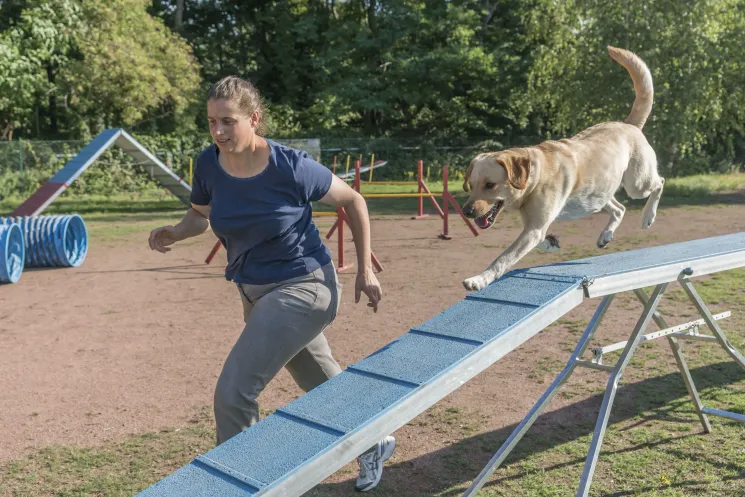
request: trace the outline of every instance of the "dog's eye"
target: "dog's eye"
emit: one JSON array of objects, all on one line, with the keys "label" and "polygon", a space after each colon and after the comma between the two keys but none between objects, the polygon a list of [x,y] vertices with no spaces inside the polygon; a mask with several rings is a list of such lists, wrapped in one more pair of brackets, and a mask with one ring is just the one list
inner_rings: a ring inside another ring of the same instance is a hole
[{"label": "dog's eye", "polygon": [[496,184],[495,183],[487,182],[485,186],[488,189],[492,189],[496,188]]}]

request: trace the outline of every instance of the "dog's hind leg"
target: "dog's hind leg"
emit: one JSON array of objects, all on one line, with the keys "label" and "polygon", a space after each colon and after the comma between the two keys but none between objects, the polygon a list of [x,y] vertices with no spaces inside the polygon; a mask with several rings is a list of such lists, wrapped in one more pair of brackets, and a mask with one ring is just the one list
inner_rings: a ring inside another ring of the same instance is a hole
[{"label": "dog's hind leg", "polygon": [[611,240],[612,242],[614,233],[620,224],[625,214],[625,207],[613,197],[611,197],[607,204],[602,209],[609,213],[610,217],[609,221],[603,232],[602,231],[597,241],[597,246],[604,249]]},{"label": "dog's hind leg", "polygon": [[664,186],[665,179],[659,176],[659,182],[657,187],[653,190],[648,198],[642,213],[642,229],[646,230],[652,225],[656,217],[657,209],[662,193]]},{"label": "dog's hind leg", "polygon": [[642,215],[642,229],[647,230],[654,222],[658,205],[662,194],[665,181],[658,173],[656,156],[653,149],[645,141],[638,143],[636,151],[629,163],[629,165],[622,178],[622,184],[628,196],[633,199],[647,199]]}]

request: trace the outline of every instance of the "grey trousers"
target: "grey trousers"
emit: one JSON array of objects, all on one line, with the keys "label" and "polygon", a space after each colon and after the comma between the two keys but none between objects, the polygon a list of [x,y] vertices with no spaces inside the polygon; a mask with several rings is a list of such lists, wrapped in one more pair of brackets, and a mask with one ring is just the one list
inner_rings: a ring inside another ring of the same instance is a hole
[{"label": "grey trousers", "polygon": [[245,328],[226,359],[214,392],[214,411],[217,429],[217,445],[222,443],[259,421],[259,406],[257,398],[266,386],[284,366],[300,388],[306,393],[342,371],[333,357],[323,331],[336,317],[340,303],[341,289],[333,263],[329,264],[307,275],[267,285],[238,284],[244,311]]}]

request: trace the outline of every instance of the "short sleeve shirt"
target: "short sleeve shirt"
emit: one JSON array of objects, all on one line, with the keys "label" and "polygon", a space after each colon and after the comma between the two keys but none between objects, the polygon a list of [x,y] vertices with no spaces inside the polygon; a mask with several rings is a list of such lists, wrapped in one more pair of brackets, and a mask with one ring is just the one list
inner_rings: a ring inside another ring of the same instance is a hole
[{"label": "short sleeve shirt", "polygon": [[267,139],[270,149],[268,165],[261,173],[249,178],[237,178],[227,173],[218,162],[219,151],[214,143],[206,148],[198,155],[192,183],[191,202],[197,205],[210,205],[210,227],[226,249],[228,261],[225,272],[226,279],[245,284],[267,284],[305,275],[331,262],[331,257],[312,218],[312,201],[319,201],[330,189],[333,173],[326,167],[311,158],[307,152],[293,149]]}]

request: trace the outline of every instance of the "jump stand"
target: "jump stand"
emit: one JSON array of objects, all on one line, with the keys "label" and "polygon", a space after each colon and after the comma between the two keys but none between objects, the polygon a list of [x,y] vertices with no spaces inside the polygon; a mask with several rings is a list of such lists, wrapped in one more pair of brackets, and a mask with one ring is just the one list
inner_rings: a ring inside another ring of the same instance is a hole
[{"label": "jump stand", "polygon": [[[343,207],[337,207],[336,211],[337,219],[330,229],[325,238],[329,239],[337,229],[338,231],[337,249],[338,257],[337,272],[342,272],[352,267],[353,264],[345,264],[344,259],[344,225],[349,226],[348,218]],[[359,193],[360,187],[360,161],[358,160],[355,165],[356,172],[352,187]],[[371,258],[373,265],[379,273],[384,269],[371,249]]]},{"label": "jump stand", "polygon": [[[333,235],[334,231],[338,230],[337,236],[338,236],[337,244],[338,258],[337,272],[342,272],[354,266],[354,264],[345,264],[344,259],[344,225],[349,226],[347,215],[342,207],[337,207],[337,221],[333,224],[326,236],[327,240]],[[371,251],[371,257],[372,263],[376,270],[379,272],[383,271],[383,268],[375,254]]]},{"label": "jump stand", "polygon": [[[418,189],[418,193],[421,194],[426,191],[435,209],[442,219],[444,219],[445,214],[436,201],[428,187],[424,181],[423,168],[423,160],[418,160],[418,179],[417,183]],[[423,196],[420,196],[418,200],[418,214],[411,218],[416,220],[429,217],[429,214],[425,214],[423,211]]]},{"label": "jump stand", "polygon": [[454,197],[450,194],[448,186],[448,179],[449,167],[444,165],[443,170],[443,204],[442,208],[443,226],[443,231],[439,236],[440,239],[450,240],[452,238],[449,234],[448,209],[448,204],[451,204],[461,217],[474,236],[479,236],[478,232],[471,222],[464,214]]},{"label": "jump stand", "polygon": [[[632,291],[645,307],[629,339],[630,340],[591,350],[593,356],[589,361],[581,358],[602,321],[616,293],[604,296],[565,367],[501,447],[463,495],[474,497],[505,459],[578,366],[606,372],[610,374],[576,497],[587,497],[589,491],[620,379],[637,347],[642,343],[666,337],[705,433],[711,432],[711,426],[707,415],[714,415],[745,422],[745,416],[737,413],[704,407],[702,403],[683,354],[681,341],[692,340],[718,343],[734,360],[739,366],[745,369],[745,357],[730,344],[717,321],[730,316],[730,311],[713,315],[701,298],[688,277],[693,273],[687,268],[677,280],[702,317],[701,319],[670,327],[656,309],[669,283],[658,284],[649,298],[641,288]],[[604,353],[623,349],[617,362],[613,365],[603,364]],[[650,320],[654,320],[661,331],[643,334]],[[713,335],[699,334],[699,327],[706,324]]]}]

